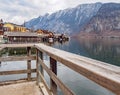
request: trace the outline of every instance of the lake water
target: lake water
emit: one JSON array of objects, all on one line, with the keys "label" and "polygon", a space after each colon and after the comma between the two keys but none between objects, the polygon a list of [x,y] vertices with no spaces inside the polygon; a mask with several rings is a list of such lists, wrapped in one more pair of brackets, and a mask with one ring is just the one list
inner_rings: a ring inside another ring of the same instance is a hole
[{"label": "lake water", "polygon": [[[55,44],[48,44],[51,45],[53,47],[57,48],[70,52],[80,55],[81,55],[95,59],[110,63],[108,64],[112,64],[115,65],[120,66],[120,40],[118,39],[79,39],[71,38],[69,42],[59,43],[56,42]],[[74,91],[76,95],[114,95],[113,93],[104,88],[93,82],[81,75],[80,75],[72,70],[71,70],[65,66],[58,62],[57,67],[58,65],[58,76],[68,87]],[[4,62],[1,64],[0,71],[7,70],[24,68],[25,69],[27,68],[26,65],[21,64],[21,62],[17,61],[19,62]],[[22,51],[22,53],[26,53],[25,52],[24,48],[23,50],[18,49],[20,50],[16,51],[18,50],[10,50],[8,49],[5,51],[0,52],[2,56],[3,54],[4,56],[8,55],[17,54],[18,51]],[[5,80],[14,78],[15,79],[21,78],[22,77],[26,77],[26,75],[17,76],[15,75],[13,76],[4,76],[0,77],[0,80]],[[44,59],[45,63],[49,66],[49,60],[48,62],[49,57],[45,55],[44,54]],[[48,75],[45,72],[45,77],[48,83],[49,83]],[[35,61],[32,61],[32,67],[35,68]],[[58,91],[59,95],[63,95],[61,91],[59,89]],[[22,63],[26,63],[24,60]],[[6,51],[9,51],[9,53],[7,52]],[[35,76],[34,74],[33,76]]]}]

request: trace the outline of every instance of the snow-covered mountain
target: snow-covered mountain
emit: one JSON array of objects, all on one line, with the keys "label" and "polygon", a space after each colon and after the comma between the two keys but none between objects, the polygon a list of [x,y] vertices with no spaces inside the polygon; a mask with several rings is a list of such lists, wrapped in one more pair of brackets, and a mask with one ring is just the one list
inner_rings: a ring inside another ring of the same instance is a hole
[{"label": "snow-covered mountain", "polygon": [[27,28],[42,29],[43,29],[55,32],[67,33],[72,34],[78,33],[85,24],[95,15],[96,15],[99,9],[102,5],[102,3],[95,3],[93,4],[83,4],[78,6],[74,8],[64,9],[66,10],[61,10],[55,13],[51,14],[47,14],[43,16],[39,16],[38,18],[35,18],[25,23],[25,25]]},{"label": "snow-covered mountain", "polygon": [[83,31],[80,31],[80,36],[84,37],[83,36],[83,35],[88,36],[99,36],[106,37],[104,36],[113,37],[120,37],[120,3],[106,3],[104,4],[103,4],[95,16],[93,17],[92,18],[83,28],[84,29],[80,29]]}]

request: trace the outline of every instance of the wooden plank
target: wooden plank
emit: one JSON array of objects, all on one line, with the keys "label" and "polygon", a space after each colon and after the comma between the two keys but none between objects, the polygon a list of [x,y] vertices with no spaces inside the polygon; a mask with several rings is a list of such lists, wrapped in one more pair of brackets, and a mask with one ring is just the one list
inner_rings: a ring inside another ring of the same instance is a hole
[{"label": "wooden plank", "polygon": [[37,81],[37,85],[39,85],[40,79],[39,73],[39,69],[38,58],[38,49],[36,49],[36,66],[37,72],[36,70]]},{"label": "wooden plank", "polygon": [[43,81],[42,80],[40,76],[39,75],[39,70],[44,77],[43,66],[42,68],[41,64],[38,63],[38,57],[42,58],[40,59],[43,60],[43,53],[39,51],[36,49],[36,62],[37,74],[37,84],[40,84],[38,83]]},{"label": "wooden plank", "polygon": [[6,57],[0,57],[0,61],[2,62],[9,61],[20,61],[31,60],[35,60],[36,58],[36,56],[10,56]]},{"label": "wooden plank", "polygon": [[34,47],[34,44],[36,43],[26,43],[28,44],[24,43],[23,44],[21,43],[19,44],[0,44],[0,48],[16,48],[29,47]]},{"label": "wooden plank", "polygon": [[[44,76],[44,71],[42,65],[40,63],[40,71],[43,76]],[[43,54],[40,50],[39,52],[39,56],[38,57],[40,56],[41,60],[43,60]]]},{"label": "wooden plank", "polygon": [[39,61],[42,66],[46,71],[49,75],[52,80],[59,86],[62,91],[63,91],[64,95],[74,95],[74,93],[63,84],[65,83],[62,83],[52,71],[46,66],[40,58],[38,58]]},{"label": "wooden plank", "polygon": [[40,88],[42,91],[43,95],[49,95],[49,94],[46,89],[43,83],[41,81],[39,84]]},{"label": "wooden plank", "polygon": [[40,71],[38,72],[42,80],[42,82],[44,85],[49,95],[53,95],[51,91],[50,90],[49,85],[48,87],[47,83],[44,78]]},{"label": "wooden plank", "polygon": [[[53,73],[57,76],[57,61],[55,60],[51,57],[50,58],[50,68]],[[50,78],[50,85],[51,91],[52,91],[54,95],[57,95],[57,86],[54,81],[53,81],[51,77]]]},{"label": "wooden plank", "polygon": [[[31,71],[29,70],[31,70],[31,60],[27,60],[27,70]],[[28,57],[31,56],[31,47],[27,47],[27,55]],[[31,79],[31,73],[32,72],[28,72],[27,77],[29,82]]]},{"label": "wooden plank", "polygon": [[18,74],[22,74],[27,73],[36,72],[36,69],[32,69],[30,70],[20,70],[8,71],[0,71],[0,75],[7,75]]},{"label": "wooden plank", "polygon": [[36,44],[35,47],[41,51],[46,53],[53,58],[58,61],[75,71],[81,74],[89,79],[110,90],[117,94],[120,93],[120,67],[114,66],[104,62],[102,62],[95,60],[85,57],[70,53],[60,50],[54,48],[41,44]]},{"label": "wooden plank", "polygon": [[[0,82],[0,86],[10,85],[13,84],[25,82],[28,82],[27,78],[23,78],[23,79],[14,80],[4,81]],[[35,78],[31,78],[31,81],[35,81],[37,79]]]}]

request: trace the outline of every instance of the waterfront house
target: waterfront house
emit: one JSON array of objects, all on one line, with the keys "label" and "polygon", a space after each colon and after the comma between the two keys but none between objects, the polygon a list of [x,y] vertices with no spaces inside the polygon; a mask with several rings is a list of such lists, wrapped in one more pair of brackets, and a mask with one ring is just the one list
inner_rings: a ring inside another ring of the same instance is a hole
[{"label": "waterfront house", "polygon": [[4,30],[7,31],[16,32],[14,31],[19,32],[26,32],[26,27],[24,27],[24,26],[11,23],[4,23]]},{"label": "waterfront house", "polygon": [[4,39],[6,42],[7,43],[31,43],[40,42],[41,40],[40,36],[39,38],[37,34],[38,33],[28,32],[5,32],[4,35]]}]

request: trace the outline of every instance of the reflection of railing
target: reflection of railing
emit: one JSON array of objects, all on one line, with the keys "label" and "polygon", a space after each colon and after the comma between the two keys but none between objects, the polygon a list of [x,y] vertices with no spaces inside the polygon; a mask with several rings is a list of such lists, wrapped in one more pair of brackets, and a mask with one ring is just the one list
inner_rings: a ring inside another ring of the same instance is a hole
[{"label": "reflection of railing", "polygon": [[[90,79],[102,86],[110,90],[115,93],[115,94],[120,95],[120,67],[115,66],[102,62],[98,61],[88,58],[70,53],[60,50],[54,48],[41,44],[34,44],[36,45],[30,44],[15,44],[11,45],[1,45],[1,47],[27,47],[27,56],[25,57],[16,57],[0,58],[0,61],[12,61],[23,60],[27,60],[27,70],[16,71],[12,71],[6,72],[8,71],[2,72],[0,72],[0,75],[16,74],[27,73],[27,79],[30,80],[31,80],[31,72],[36,72],[37,74],[37,83],[42,89],[42,85],[44,84],[46,88],[49,95],[50,95],[53,93],[55,95],[57,94],[57,86],[61,89],[64,94],[65,95],[74,95],[74,94],[57,76],[57,61],[60,62],[71,69],[83,75],[89,79]],[[43,53],[46,53],[50,58],[50,68],[46,66],[43,60]],[[43,70],[45,70],[48,74],[50,77],[50,88],[47,84],[44,78],[44,74]],[[31,69],[31,60],[36,59],[36,60],[36,69]],[[35,47],[36,48],[36,58],[35,57],[35,56],[31,56],[31,47]]]}]

